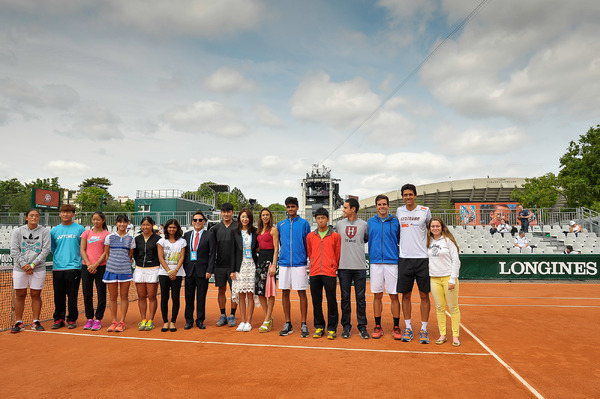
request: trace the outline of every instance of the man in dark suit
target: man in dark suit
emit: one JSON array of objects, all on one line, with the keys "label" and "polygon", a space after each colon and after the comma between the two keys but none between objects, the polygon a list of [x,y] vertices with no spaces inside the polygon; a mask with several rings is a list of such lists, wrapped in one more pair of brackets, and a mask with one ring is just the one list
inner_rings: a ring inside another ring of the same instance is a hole
[{"label": "man in dark suit", "polygon": [[186,274],[185,281],[185,316],[186,322],[184,329],[190,329],[193,327],[194,299],[196,299],[196,324],[198,328],[205,329],[204,321],[205,319],[205,305],[207,292],[210,278],[214,271],[214,267],[216,256],[216,240],[213,233],[204,230],[204,226],[206,222],[206,218],[202,211],[199,210],[193,215],[192,224],[195,230],[185,233],[184,238],[187,243],[187,249],[183,266]]}]

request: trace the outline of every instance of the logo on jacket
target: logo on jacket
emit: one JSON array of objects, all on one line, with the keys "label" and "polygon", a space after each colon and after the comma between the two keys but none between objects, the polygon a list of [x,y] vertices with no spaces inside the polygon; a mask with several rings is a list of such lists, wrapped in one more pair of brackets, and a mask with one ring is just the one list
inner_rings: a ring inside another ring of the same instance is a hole
[{"label": "logo on jacket", "polygon": [[351,239],[356,235],[357,231],[357,227],[355,226],[346,226],[346,235]]}]

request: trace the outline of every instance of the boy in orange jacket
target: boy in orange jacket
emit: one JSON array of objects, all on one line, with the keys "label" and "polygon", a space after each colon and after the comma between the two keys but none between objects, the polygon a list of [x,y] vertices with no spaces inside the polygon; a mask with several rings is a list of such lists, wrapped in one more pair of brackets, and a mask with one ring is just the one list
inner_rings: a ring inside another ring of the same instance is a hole
[{"label": "boy in orange jacket", "polygon": [[308,234],[306,241],[307,245],[307,252],[310,262],[310,288],[312,297],[315,332],[312,338],[319,338],[324,335],[325,323],[322,306],[323,287],[324,288],[327,300],[328,315],[327,326],[328,339],[332,340],[336,338],[339,318],[336,294],[337,283],[336,274],[339,264],[341,245],[341,236],[328,226],[329,214],[325,208],[319,208],[315,213],[318,229]]}]

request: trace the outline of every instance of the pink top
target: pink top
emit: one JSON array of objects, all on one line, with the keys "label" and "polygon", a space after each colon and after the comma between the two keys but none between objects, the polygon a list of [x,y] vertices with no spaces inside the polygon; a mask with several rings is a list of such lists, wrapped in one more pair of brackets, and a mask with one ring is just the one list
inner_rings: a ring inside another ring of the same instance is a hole
[{"label": "pink top", "polygon": [[[105,238],[110,234],[106,229],[99,233],[94,233],[92,229],[83,232],[80,238],[85,239],[87,244],[86,247],[86,253],[89,259],[92,264],[96,263],[100,258],[104,252],[104,246]],[[100,264],[102,265],[106,265],[106,259]]]},{"label": "pink top", "polygon": [[259,246],[260,249],[269,250],[274,248],[273,238],[270,231],[265,232],[265,233],[257,235],[257,239]]}]

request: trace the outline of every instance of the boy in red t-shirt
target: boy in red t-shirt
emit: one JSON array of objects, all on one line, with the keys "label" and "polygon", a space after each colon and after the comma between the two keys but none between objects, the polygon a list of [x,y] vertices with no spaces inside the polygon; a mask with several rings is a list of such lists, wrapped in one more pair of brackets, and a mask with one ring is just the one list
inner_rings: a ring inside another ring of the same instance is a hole
[{"label": "boy in red t-shirt", "polygon": [[336,338],[336,333],[339,317],[336,296],[337,281],[336,274],[339,264],[341,245],[341,236],[328,226],[329,214],[325,208],[319,208],[315,213],[318,229],[307,235],[307,252],[310,262],[310,287],[312,299],[315,331],[313,338],[319,338],[324,335],[325,323],[322,307],[322,296],[324,287],[327,300],[328,316],[327,325],[328,339],[332,340]]}]

